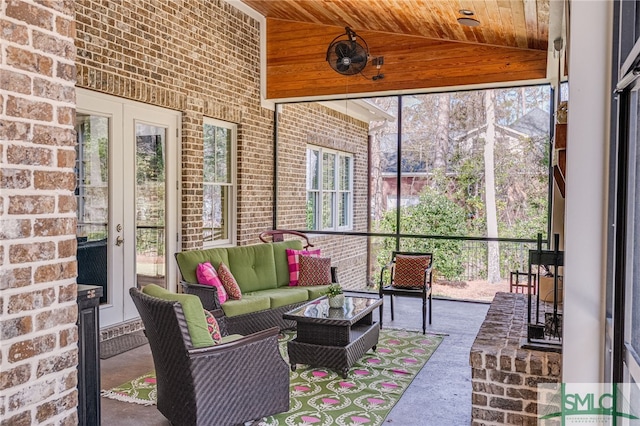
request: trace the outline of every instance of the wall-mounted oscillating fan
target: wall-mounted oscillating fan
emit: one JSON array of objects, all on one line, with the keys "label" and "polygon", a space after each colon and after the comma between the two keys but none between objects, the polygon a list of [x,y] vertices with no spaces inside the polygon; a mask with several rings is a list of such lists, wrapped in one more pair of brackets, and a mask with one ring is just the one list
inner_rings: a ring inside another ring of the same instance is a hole
[{"label": "wall-mounted oscillating fan", "polygon": [[[344,75],[353,75],[361,72],[366,67],[369,57],[369,50],[366,42],[348,27],[345,27],[346,32],[336,37],[330,44],[327,50],[326,59],[330,66],[337,72]],[[358,42],[358,38],[361,43]]]}]

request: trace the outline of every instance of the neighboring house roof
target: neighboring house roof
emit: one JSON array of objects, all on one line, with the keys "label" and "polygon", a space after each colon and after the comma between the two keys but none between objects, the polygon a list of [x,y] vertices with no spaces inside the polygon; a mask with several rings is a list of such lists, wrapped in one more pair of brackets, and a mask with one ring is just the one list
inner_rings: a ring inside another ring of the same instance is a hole
[{"label": "neighboring house roof", "polygon": [[[535,107],[508,126],[496,124],[496,131],[514,137],[537,137],[549,135],[550,118],[549,113],[537,107]],[[472,129],[465,132],[456,134],[453,140],[462,140],[483,133],[486,128],[486,124]]]},{"label": "neighboring house roof", "polygon": [[[382,154],[383,160],[382,173],[383,175],[392,174],[395,176],[397,168],[397,152],[386,152]],[[403,158],[401,165],[401,171],[404,173],[426,173],[426,168],[427,166],[426,161],[411,161],[407,158]]]},{"label": "neighboring house roof", "polygon": [[317,102],[321,105],[345,114],[362,121],[367,122],[377,121],[392,122],[396,121],[396,117],[388,113],[367,99],[348,99],[350,100],[323,101]]},{"label": "neighboring house roof", "polygon": [[521,133],[532,137],[537,136],[548,136],[550,128],[550,116],[548,112],[536,107],[528,112],[510,125],[509,127]]}]

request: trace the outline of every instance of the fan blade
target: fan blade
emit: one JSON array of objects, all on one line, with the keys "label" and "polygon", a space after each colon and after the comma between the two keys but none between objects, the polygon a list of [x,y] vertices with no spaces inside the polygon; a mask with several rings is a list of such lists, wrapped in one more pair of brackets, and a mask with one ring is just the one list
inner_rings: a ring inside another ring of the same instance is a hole
[{"label": "fan blade", "polygon": [[351,57],[351,63],[360,63],[368,61],[366,55],[356,55],[358,56]]},{"label": "fan blade", "polygon": [[335,47],[335,52],[338,57],[338,58],[342,58],[347,57],[351,55],[351,50],[347,44],[343,43],[338,43]]},{"label": "fan blade", "polygon": [[341,61],[339,59],[336,63],[336,70],[340,72],[345,72],[349,70],[350,66],[350,65],[345,64]]}]

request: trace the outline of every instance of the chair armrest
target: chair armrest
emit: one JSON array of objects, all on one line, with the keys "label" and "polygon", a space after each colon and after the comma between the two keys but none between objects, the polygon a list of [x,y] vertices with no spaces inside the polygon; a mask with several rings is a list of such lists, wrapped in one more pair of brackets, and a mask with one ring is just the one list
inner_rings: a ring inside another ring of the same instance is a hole
[{"label": "chair armrest", "polygon": [[337,273],[337,267],[333,266],[331,268],[331,277],[332,283],[339,283]]},{"label": "chair armrest", "polygon": [[228,354],[240,350],[245,350],[248,345],[266,340],[270,338],[274,338],[277,346],[277,337],[279,334],[279,327],[272,327],[243,337],[242,339],[236,340],[228,343],[201,348],[191,349],[188,351],[190,358],[194,358],[216,354]]},{"label": "chair armrest", "polygon": [[429,267],[425,269],[425,286],[427,287],[431,287],[432,283],[432,266],[429,266]]},{"label": "chair armrest", "polygon": [[[314,244],[310,243],[309,239],[307,235],[301,232],[292,230],[268,230],[270,231],[265,231],[259,234],[259,239],[264,243],[284,241],[284,235],[287,234],[293,235],[304,239],[304,244],[303,248],[307,249],[314,246]],[[272,239],[269,242],[269,236]]]},{"label": "chair armrest", "polygon": [[[217,408],[222,409],[246,411],[248,403],[267,404],[276,412],[284,412],[289,410],[289,386],[290,380],[289,367],[281,355],[277,338],[279,330],[275,327],[245,337],[239,340],[225,344],[206,348],[193,349],[189,351],[190,376],[193,380],[195,389],[206,390],[205,395],[196,393],[197,404],[211,404],[212,396],[225,395],[224,405]],[[211,422],[207,424],[223,424],[228,422]]]},{"label": "chair armrest", "polygon": [[390,268],[392,266],[393,262],[394,261],[390,261],[381,268],[379,286],[379,291],[381,298],[382,296],[382,290],[384,286],[383,284],[384,280],[384,272]]},{"label": "chair armrest", "polygon": [[221,309],[221,305],[218,298],[217,291],[216,287],[206,285],[191,283],[185,281],[181,281],[184,293],[189,294],[197,295],[200,299],[204,309],[211,311],[217,310]]},{"label": "chair armrest", "polygon": [[390,261],[381,268],[381,272],[383,272],[388,269],[393,265],[393,261]]}]

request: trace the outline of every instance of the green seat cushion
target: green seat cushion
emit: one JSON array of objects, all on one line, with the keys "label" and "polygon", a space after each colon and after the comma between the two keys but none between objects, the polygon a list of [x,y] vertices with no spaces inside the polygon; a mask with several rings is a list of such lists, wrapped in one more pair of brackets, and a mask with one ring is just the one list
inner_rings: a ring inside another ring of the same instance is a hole
[{"label": "green seat cushion", "polygon": [[184,314],[192,345],[195,348],[205,347],[214,345],[213,339],[209,333],[204,311],[202,304],[198,296],[186,294],[173,293],[155,284],[150,284],[143,287],[142,292],[150,296],[169,301],[175,301],[180,303]]},{"label": "green seat cushion", "polygon": [[238,334],[231,334],[233,335],[223,336],[219,344],[223,344],[228,343],[242,339],[245,336]]},{"label": "green seat cushion", "polygon": [[299,288],[303,288],[307,290],[309,300],[311,300],[316,299],[320,297],[325,296],[325,294],[328,289],[329,285],[320,285],[318,286],[297,287]]},{"label": "green seat cushion", "polygon": [[288,261],[287,258],[286,249],[302,250],[302,244],[300,240],[290,240],[281,242],[271,243],[273,250],[277,279],[277,286],[282,287],[289,286],[290,277]]},{"label": "green seat cushion", "polygon": [[269,297],[270,301],[270,308],[272,309],[296,303],[305,302],[308,300],[308,293],[304,288],[294,287],[283,287],[283,288],[264,290],[257,292],[251,294],[253,295],[265,297]]},{"label": "green seat cushion", "polygon": [[265,310],[270,308],[270,301],[269,297],[261,296],[243,295],[242,300],[228,300],[221,306],[226,316],[231,317]]}]

